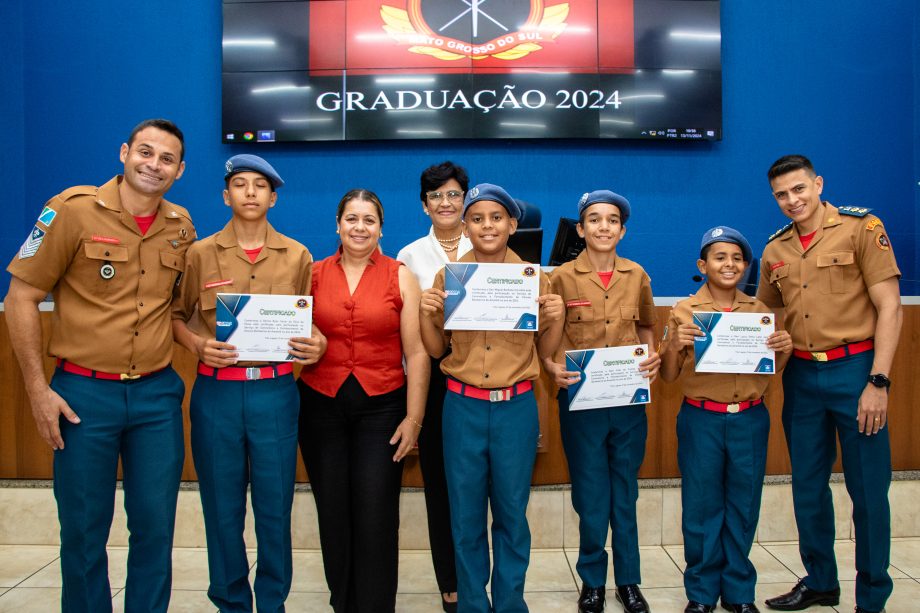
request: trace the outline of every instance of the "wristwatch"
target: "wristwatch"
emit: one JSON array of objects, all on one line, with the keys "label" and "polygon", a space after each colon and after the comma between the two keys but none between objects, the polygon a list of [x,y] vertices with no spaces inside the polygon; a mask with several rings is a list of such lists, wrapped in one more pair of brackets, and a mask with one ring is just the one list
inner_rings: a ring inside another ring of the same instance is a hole
[{"label": "wristwatch", "polygon": [[870,374],[867,381],[876,387],[881,388],[885,388],[887,392],[890,388],[891,384],[891,381],[886,375],[879,373],[875,374]]}]

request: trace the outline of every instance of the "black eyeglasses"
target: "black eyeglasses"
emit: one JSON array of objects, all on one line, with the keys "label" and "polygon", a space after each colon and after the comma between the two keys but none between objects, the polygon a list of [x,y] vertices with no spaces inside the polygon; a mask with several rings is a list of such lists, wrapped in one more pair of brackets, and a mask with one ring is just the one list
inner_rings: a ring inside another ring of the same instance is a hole
[{"label": "black eyeglasses", "polygon": [[[464,194],[464,192],[456,190],[448,190],[446,194],[448,201],[452,203],[457,203],[462,201]],[[429,201],[434,204],[441,204],[445,194],[439,191],[433,191],[431,192],[427,192],[426,195]]]}]

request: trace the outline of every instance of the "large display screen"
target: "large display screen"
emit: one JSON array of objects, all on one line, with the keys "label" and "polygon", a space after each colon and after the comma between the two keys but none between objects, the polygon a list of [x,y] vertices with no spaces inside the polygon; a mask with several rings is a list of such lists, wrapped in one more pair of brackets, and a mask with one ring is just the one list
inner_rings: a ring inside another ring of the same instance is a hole
[{"label": "large display screen", "polygon": [[224,143],[329,140],[474,138],[621,138],[691,141],[721,139],[721,53],[720,8],[718,0],[347,0],[223,1],[223,139]]}]

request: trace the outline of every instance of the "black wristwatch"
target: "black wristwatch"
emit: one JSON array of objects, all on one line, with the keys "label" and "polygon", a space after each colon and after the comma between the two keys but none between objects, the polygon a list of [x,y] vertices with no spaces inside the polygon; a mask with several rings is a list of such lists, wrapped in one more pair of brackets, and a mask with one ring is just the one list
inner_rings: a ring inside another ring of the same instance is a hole
[{"label": "black wristwatch", "polygon": [[880,388],[884,388],[888,391],[891,385],[891,380],[887,376],[883,374],[878,373],[876,374],[870,374],[867,381],[876,387]]}]

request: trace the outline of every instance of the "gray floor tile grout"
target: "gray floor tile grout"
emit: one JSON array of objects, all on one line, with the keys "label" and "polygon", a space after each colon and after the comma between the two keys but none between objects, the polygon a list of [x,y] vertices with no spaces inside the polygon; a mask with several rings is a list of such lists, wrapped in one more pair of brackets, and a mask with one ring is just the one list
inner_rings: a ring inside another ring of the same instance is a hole
[{"label": "gray floor tile grout", "polygon": [[762,545],[763,549],[772,557],[782,566],[787,570],[795,577],[797,581],[802,578],[798,574],[798,573],[787,565],[780,559],[766,546]]}]

